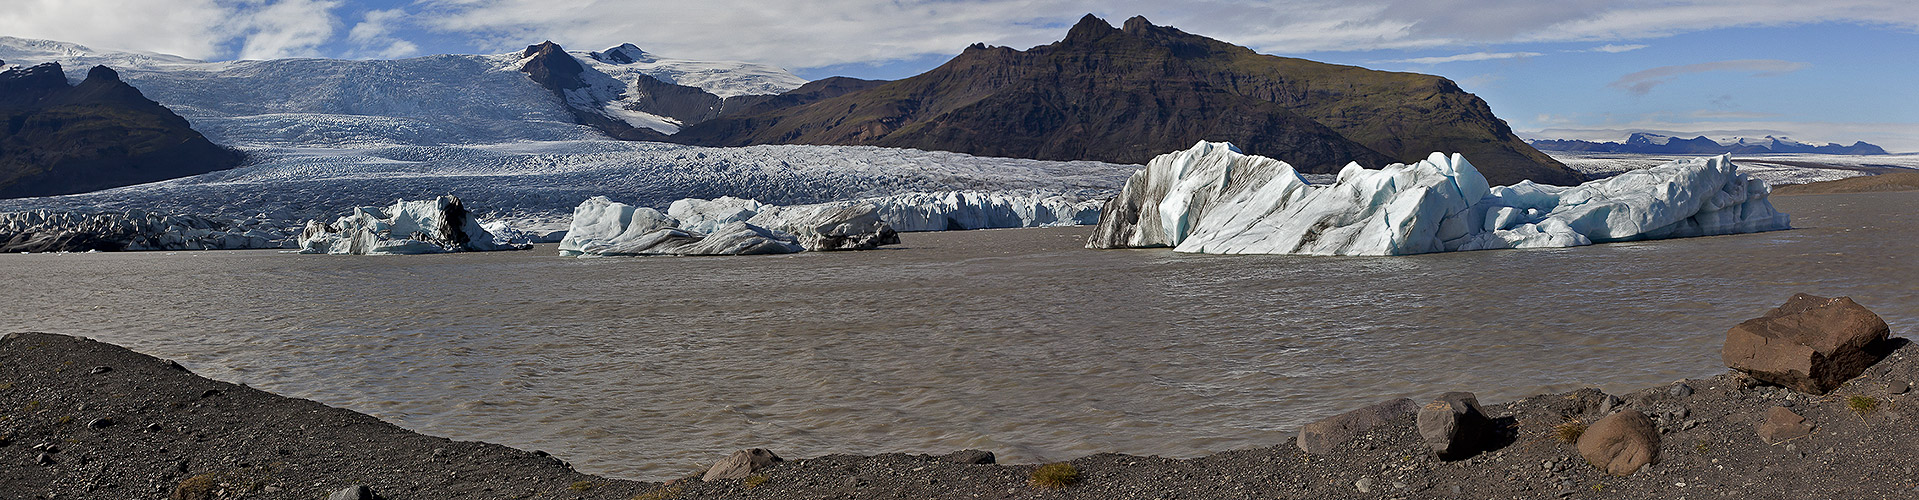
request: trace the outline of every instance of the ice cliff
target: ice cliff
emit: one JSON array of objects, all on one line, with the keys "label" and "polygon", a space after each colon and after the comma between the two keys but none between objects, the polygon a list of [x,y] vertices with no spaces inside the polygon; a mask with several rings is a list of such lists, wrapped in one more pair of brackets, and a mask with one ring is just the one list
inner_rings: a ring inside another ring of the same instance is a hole
[{"label": "ice cliff", "polygon": [[1159,156],[1128,180],[1120,195],[1106,203],[1088,248],[1172,247],[1179,252],[1230,254],[1386,255],[1507,248],[1566,247],[1608,242],[1728,234],[1788,229],[1790,217],[1774,210],[1767,198],[1770,186],[1738,172],[1727,156],[1686,159],[1572,187],[1545,186],[1524,181],[1512,186],[1490,187],[1482,175],[1460,155],[1435,154],[1413,165],[1396,164],[1374,171],[1349,163],[1330,185],[1310,185],[1283,161],[1241,154],[1232,144],[1201,142],[1190,149]]},{"label": "ice cliff", "polygon": [[139,209],[131,209],[119,212],[95,213],[42,210],[0,213],[0,252],[52,252],[243,249],[280,248],[283,237],[252,221],[225,222],[203,217],[161,214]]},{"label": "ice cliff", "polygon": [[309,220],[298,239],[301,253],[322,254],[418,254],[525,249],[531,247],[523,245],[501,244],[472,217],[459,199],[449,195],[430,200],[407,201],[401,200],[386,208],[359,207],[330,224]]}]

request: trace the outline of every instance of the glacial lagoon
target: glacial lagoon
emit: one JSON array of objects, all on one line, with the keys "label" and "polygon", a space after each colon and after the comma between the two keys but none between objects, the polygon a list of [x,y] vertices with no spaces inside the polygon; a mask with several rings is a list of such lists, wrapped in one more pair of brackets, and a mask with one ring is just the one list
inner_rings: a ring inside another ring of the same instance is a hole
[{"label": "glacial lagoon", "polygon": [[903,245],[865,252],[698,258],[558,258],[550,244],[525,252],[373,257],[309,256],[260,251],[0,255],[0,301],[10,306],[0,330],[79,334],[178,361],[202,375],[365,412],[419,432],[551,452],[589,473],[656,481],[681,476],[742,447],[767,447],[790,459],[838,453],[994,451],[1004,463],[1060,460],[1101,451],[1182,457],[1229,449],[1290,444],[1290,431],[1311,420],[1382,399],[1468,389],[1489,402],[1589,386],[1617,392],[1717,372],[1723,331],[1798,292],[1850,296],[1886,318],[1895,335],[1913,336],[1919,320],[1919,220],[1910,214],[1919,192],[1774,198],[1798,230],[1554,249],[1451,253],[1401,257],[1218,256],[1082,248],[1090,227],[905,234]]}]

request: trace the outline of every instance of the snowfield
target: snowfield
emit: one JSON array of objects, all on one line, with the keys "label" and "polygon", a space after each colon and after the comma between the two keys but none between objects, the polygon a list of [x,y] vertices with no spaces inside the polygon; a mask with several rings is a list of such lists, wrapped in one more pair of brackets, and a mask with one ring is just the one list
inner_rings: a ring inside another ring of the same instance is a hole
[{"label": "snowfield", "polygon": [[[1825,181],[1868,175],[1892,169],[1919,169],[1919,154],[1872,155],[1780,154],[1761,155],[1734,155],[1731,160],[1739,165],[1740,172],[1774,186]],[[1550,151],[1548,155],[1590,178],[1601,178],[1653,167],[1676,160],[1697,157],[1682,155],[1652,155]]]}]

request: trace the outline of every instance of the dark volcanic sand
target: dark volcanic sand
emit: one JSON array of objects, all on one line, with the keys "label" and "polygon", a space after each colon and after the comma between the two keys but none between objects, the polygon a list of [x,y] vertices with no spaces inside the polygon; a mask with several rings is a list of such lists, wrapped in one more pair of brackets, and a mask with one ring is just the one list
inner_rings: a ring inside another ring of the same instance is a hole
[{"label": "dark volcanic sand", "polygon": [[[1919,390],[1896,390],[1919,378],[1919,346],[1904,342],[1892,355],[1829,396],[1805,396],[1728,373],[1619,395],[1627,405],[1656,418],[1663,434],[1661,462],[1629,477],[1605,476],[1552,436],[1554,426],[1570,420],[1596,421],[1603,395],[1594,388],[1485,406],[1511,429],[1510,444],[1470,459],[1444,463],[1427,453],[1408,416],[1323,455],[1306,455],[1290,442],[1185,460],[1101,454],[1070,461],[1082,474],[1078,484],[1053,491],[1026,484],[1034,465],[961,465],[925,455],[830,456],[784,462],[749,480],[698,481],[696,471],[667,485],[606,479],[580,474],[555,458],[484,443],[459,442],[413,433],[361,414],[198,377],[154,358],[102,343],[61,335],[13,334],[0,341],[0,448],[0,498],[165,498],[183,483],[211,485],[205,497],[318,499],[346,485],[365,484],[388,499],[469,498],[1119,498],[1247,498],[1919,498]],[[1785,404],[1817,425],[1812,436],[1770,447],[1753,430],[1765,409]],[[1864,413],[1848,409],[1847,396],[1872,397],[1877,407]],[[104,416],[114,423],[97,429],[88,423]],[[59,448],[51,454],[32,448],[43,443]],[[773,450],[793,458],[806,450]]]}]

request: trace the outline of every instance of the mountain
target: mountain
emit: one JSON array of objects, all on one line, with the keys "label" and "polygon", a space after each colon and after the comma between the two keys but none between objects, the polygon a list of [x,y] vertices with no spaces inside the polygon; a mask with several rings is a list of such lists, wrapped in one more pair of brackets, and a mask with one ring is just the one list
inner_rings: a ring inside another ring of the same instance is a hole
[{"label": "mountain", "polygon": [[1464,153],[1493,183],[1508,184],[1524,179],[1556,184],[1577,184],[1582,177],[1521,141],[1481,100],[1440,76],[1377,71],[1260,54],[1249,49],[1131,18],[1120,29],[1088,14],[1061,41],[1023,51],[975,44],[947,63],[923,74],[893,82],[838,82],[840,95],[823,95],[820,87],[795,89],[815,94],[790,100],[761,100],[747,109],[693,125],[674,135],[676,141],[703,145],[838,144],[918,148],[1037,159],[1082,159],[1136,164],[1204,140],[1233,142],[1247,153],[1282,159],[1309,173],[1331,173],[1351,160],[1375,167],[1392,162],[1414,162],[1435,151]]},{"label": "mountain", "polygon": [[1810,153],[1848,155],[1883,155],[1889,153],[1881,147],[1860,141],[1848,146],[1831,143],[1816,146],[1782,137],[1765,136],[1762,140],[1736,137],[1721,141],[1702,136],[1689,139],[1644,132],[1634,132],[1623,142],[1598,142],[1579,140],[1542,139],[1529,141],[1534,147],[1543,150],[1589,152],[1646,154],[1725,154]]},{"label": "mountain", "polygon": [[[169,55],[95,49],[71,43],[0,36],[0,59],[17,62],[60,62],[66,66],[108,64],[152,99],[179,112],[216,143],[247,147],[348,147],[469,145],[511,142],[597,139],[610,135],[583,125],[572,105],[523,71],[532,55],[522,51],[493,55],[438,55],[392,60],[291,59],[206,62]],[[605,104],[616,104],[612,116],[629,126],[667,134],[678,129],[675,116],[690,117],[677,100],[659,108],[642,96],[657,96],[656,88],[692,89],[717,100],[796,89],[804,80],[773,67],[747,63],[698,61],[664,58],[624,44],[602,52],[566,52],[581,69],[582,81],[595,89],[586,92],[600,106],[588,110],[606,114]]]},{"label": "mountain", "polygon": [[94,66],[80,84],[72,86],[59,63],[46,63],[30,67],[9,69],[0,73],[0,146],[0,199],[71,194],[201,174],[236,167],[242,160],[241,154],[216,145],[191,128],[187,120],[144,96],[139,90],[121,80],[117,72],[105,66]]}]

